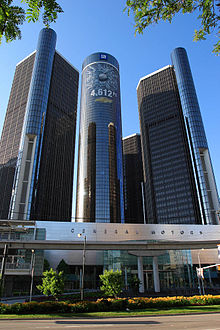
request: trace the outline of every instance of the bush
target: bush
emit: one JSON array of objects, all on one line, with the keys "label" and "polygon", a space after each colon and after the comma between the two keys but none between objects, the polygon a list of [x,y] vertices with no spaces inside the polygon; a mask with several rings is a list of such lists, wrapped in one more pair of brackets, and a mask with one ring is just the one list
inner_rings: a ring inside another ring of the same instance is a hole
[{"label": "bush", "polygon": [[114,296],[114,298],[117,298],[118,296],[122,291],[123,285],[122,272],[118,270],[114,271],[112,269],[110,270],[105,270],[103,275],[99,275],[102,285],[100,288],[107,296]]},{"label": "bush", "polygon": [[131,275],[128,279],[129,288],[133,290],[134,292],[138,292],[139,287],[141,283],[141,282],[138,277],[137,275]]},{"label": "bush", "polygon": [[36,314],[59,313],[78,313],[115,311],[124,310],[128,307],[130,310],[139,309],[156,308],[160,309],[165,308],[170,308],[183,306],[198,305],[220,305],[220,296],[204,295],[206,296],[199,296],[185,297],[181,296],[173,297],[147,298],[142,297],[134,298],[126,299],[128,298],[117,298],[99,299],[96,301],[82,301],[74,303],[69,303],[62,301],[58,302],[58,301],[37,302],[17,303],[10,305],[0,303],[0,314]]},{"label": "bush", "polygon": [[111,299],[101,298],[102,299],[98,299],[96,302],[97,306],[97,311],[101,312],[110,311],[111,309]]},{"label": "bush", "polygon": [[58,294],[59,295],[62,294],[64,290],[64,281],[63,272],[60,272],[58,273],[51,268],[49,271],[47,271],[43,272],[42,285],[38,285],[37,288],[39,290],[46,296],[51,295],[56,298]]},{"label": "bush", "polygon": [[125,310],[128,306],[128,300],[125,298],[118,298],[116,299],[111,299],[111,310],[114,311],[121,310]]}]

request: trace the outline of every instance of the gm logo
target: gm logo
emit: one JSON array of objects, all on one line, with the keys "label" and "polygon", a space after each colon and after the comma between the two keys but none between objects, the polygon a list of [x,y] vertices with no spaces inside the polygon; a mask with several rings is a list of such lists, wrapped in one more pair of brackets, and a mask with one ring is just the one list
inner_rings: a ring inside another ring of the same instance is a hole
[{"label": "gm logo", "polygon": [[107,60],[107,55],[105,54],[100,54],[100,59],[103,60]]}]

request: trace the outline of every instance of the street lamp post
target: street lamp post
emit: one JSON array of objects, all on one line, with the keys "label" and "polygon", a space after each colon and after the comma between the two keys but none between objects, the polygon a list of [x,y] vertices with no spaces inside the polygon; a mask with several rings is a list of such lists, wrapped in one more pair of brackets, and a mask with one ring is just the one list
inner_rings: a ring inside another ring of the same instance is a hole
[{"label": "street lamp post", "polygon": [[85,269],[85,265],[86,249],[86,234],[84,237],[82,234],[78,234],[78,237],[82,237],[84,238],[83,253],[82,268],[82,273],[81,286],[80,291],[81,289],[81,300],[85,299],[84,298],[84,279]]},{"label": "street lamp post", "polygon": [[31,252],[32,252],[31,259],[31,280],[30,291],[30,295],[29,300],[31,303],[32,298],[33,286],[34,275],[35,259],[35,250],[32,249]]},{"label": "street lamp post", "polygon": [[[198,274],[197,274],[199,281],[199,291],[201,296],[201,285],[200,283],[202,282],[202,287],[203,295],[205,295],[205,291],[204,287],[203,276],[201,272],[201,265],[200,254],[204,249],[203,247],[198,253],[198,261],[200,274],[200,278]],[[201,278],[201,282],[200,281]]]},{"label": "street lamp post", "polygon": [[4,290],[4,286],[5,274],[6,262],[8,254],[8,244],[5,244],[4,248],[2,261],[1,265],[0,280],[0,297],[2,298]]}]

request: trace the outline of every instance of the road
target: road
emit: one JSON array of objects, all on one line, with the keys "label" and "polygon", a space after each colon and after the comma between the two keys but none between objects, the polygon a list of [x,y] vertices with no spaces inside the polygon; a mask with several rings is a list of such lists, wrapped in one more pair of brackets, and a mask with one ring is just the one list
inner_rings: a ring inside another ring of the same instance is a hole
[{"label": "road", "polygon": [[134,317],[126,318],[115,318],[93,319],[64,319],[42,320],[0,320],[0,329],[9,330],[24,330],[47,329],[56,330],[75,329],[73,330],[82,329],[108,329],[119,330],[147,329],[151,328],[156,330],[161,329],[165,330],[166,329],[187,329],[192,330],[196,329],[215,330],[220,330],[220,314],[216,313],[211,314],[189,315],[167,316]]}]

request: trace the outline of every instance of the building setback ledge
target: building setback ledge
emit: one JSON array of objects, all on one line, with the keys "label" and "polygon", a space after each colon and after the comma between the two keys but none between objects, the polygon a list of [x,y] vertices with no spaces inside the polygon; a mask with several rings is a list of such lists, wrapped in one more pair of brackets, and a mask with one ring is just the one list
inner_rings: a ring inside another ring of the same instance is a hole
[{"label": "building setback ledge", "polygon": [[[153,242],[145,241],[125,241],[121,242],[109,241],[86,241],[86,249],[89,250],[127,250],[136,250],[140,251],[153,250],[177,250],[200,249],[204,248],[209,249],[216,248],[220,241],[220,240],[209,240],[204,241],[157,241],[159,242],[151,241]],[[6,241],[0,241],[0,248],[3,248],[7,243],[9,248],[18,249],[24,249],[47,250],[83,250],[84,242],[74,241],[45,241],[36,240],[24,241]]]}]

